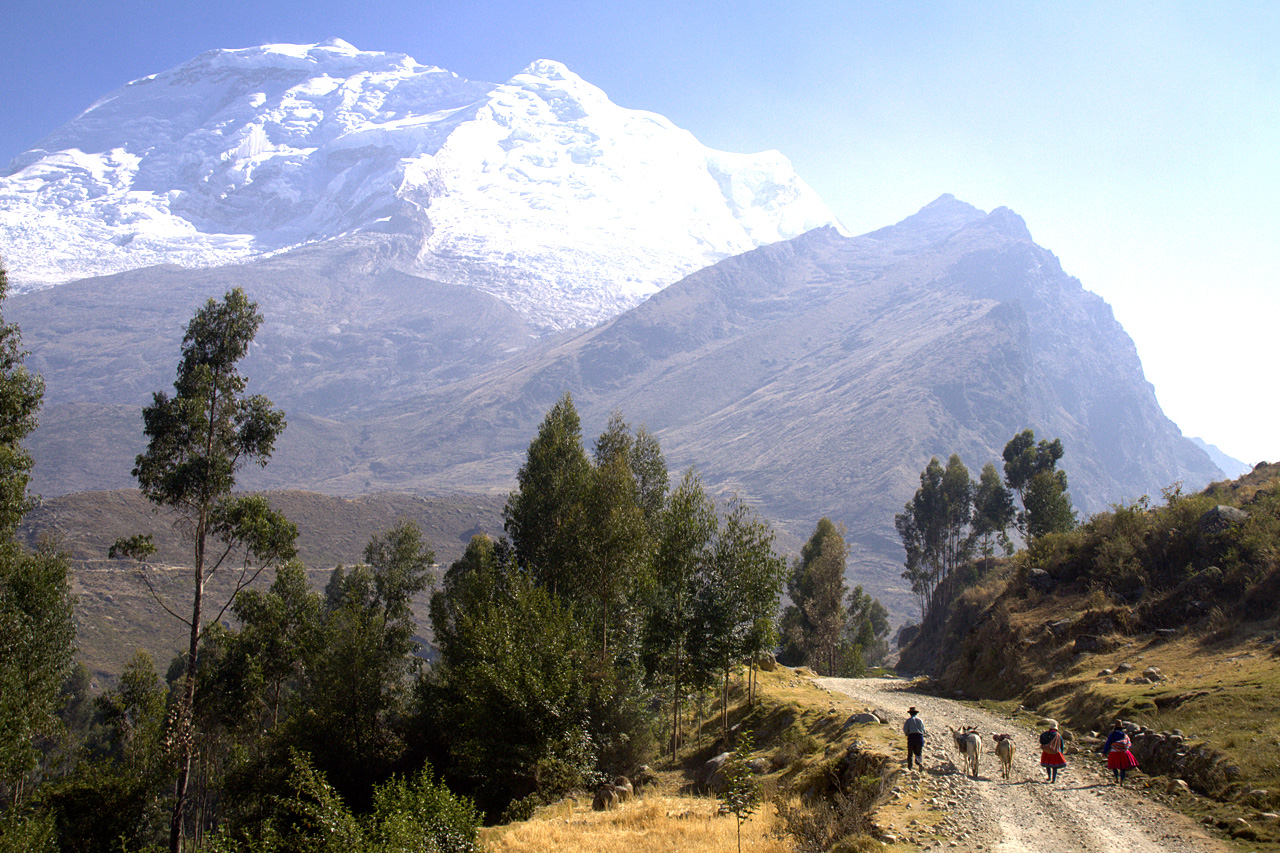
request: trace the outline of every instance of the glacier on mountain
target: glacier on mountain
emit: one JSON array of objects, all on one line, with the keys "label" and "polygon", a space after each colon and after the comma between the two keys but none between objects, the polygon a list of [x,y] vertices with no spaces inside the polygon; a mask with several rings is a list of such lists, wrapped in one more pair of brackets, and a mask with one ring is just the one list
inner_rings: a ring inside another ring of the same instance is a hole
[{"label": "glacier on mountain", "polygon": [[14,160],[0,183],[0,253],[18,290],[162,263],[211,267],[362,231],[409,235],[408,250],[393,262],[403,269],[450,283],[473,285],[509,303],[538,325],[551,328],[592,323],[617,313],[689,273],[728,256],[838,222],[780,153],[733,154],[710,149],[660,115],[621,107],[559,63],[540,59],[503,84],[479,83],[399,54],[361,51],[338,39],[315,45],[275,45],[207,52],[180,67],[126,84]]}]

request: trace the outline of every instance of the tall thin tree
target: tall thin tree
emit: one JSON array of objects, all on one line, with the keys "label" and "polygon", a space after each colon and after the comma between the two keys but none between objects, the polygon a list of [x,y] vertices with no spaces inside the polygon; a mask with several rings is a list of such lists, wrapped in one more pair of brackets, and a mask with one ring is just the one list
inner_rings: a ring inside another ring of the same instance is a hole
[{"label": "tall thin tree", "polygon": [[[184,335],[173,396],[158,391],[143,412],[147,449],[137,456],[133,471],[143,495],[157,507],[170,509],[193,547],[190,616],[186,618],[164,605],[190,629],[186,663],[180,694],[171,711],[167,738],[175,756],[177,776],[170,832],[170,853],[181,853],[188,789],[195,740],[193,724],[201,636],[207,624],[218,619],[234,597],[226,601],[211,621],[206,615],[204,596],[209,577],[233,560],[240,561],[236,592],[249,584],[263,569],[294,557],[297,529],[259,496],[233,496],[237,472],[249,463],[265,466],[285,425],[284,415],[263,395],[245,395],[247,380],[237,369],[263,320],[256,307],[238,287],[219,300],[210,299],[195,314]],[[149,536],[134,536],[112,545],[112,555],[142,559],[155,550]]]}]

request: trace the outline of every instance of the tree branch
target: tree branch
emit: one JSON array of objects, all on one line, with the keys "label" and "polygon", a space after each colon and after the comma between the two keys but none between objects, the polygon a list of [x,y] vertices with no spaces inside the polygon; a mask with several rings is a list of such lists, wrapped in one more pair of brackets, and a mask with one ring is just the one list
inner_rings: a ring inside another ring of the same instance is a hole
[{"label": "tree branch", "polygon": [[189,619],[185,618],[177,613],[167,605],[157,592],[151,579],[146,573],[144,564],[140,564],[136,570],[136,574],[142,581],[155,601],[170,615],[189,628],[191,627],[191,623]]}]

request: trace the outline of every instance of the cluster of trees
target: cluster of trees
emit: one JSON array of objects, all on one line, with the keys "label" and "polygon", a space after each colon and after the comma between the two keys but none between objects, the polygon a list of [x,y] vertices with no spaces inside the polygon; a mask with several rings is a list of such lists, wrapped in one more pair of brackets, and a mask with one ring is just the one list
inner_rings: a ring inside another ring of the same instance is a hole
[{"label": "cluster of trees", "polygon": [[1046,534],[1070,530],[1077,521],[1067,489],[1067,474],[1056,467],[1064,452],[1060,439],[1036,441],[1034,431],[1028,428],[1012,438],[1003,449],[1003,480],[993,461],[985,464],[977,482],[972,481],[968,470],[957,454],[951,454],[945,467],[934,456],[920,475],[920,486],[894,522],[906,554],[904,578],[909,581],[920,605],[922,622],[927,620],[935,606],[935,593],[941,583],[978,554],[990,558],[998,545],[1007,555],[1014,551],[1013,534],[1029,544]]},{"label": "cluster of trees", "polygon": [[791,666],[808,665],[825,676],[856,677],[864,674],[866,667],[884,663],[888,655],[887,635],[889,630],[888,613],[881,603],[858,586],[850,591],[845,580],[847,552],[843,529],[824,516],[792,564],[787,583],[787,592],[791,602],[783,611],[780,623],[781,639],[780,661]]},{"label": "cluster of trees", "polygon": [[[41,757],[40,742],[55,730],[61,701],[60,690],[72,667],[74,632],[69,594],[68,562],[50,544],[31,554],[14,541],[17,525],[32,503],[26,491],[32,462],[20,443],[36,425],[43,389],[42,381],[24,368],[19,329],[0,319],[0,651],[0,778],[0,792],[20,803]],[[0,267],[0,301],[6,295],[8,285],[4,270]]]},{"label": "cluster of trees", "polygon": [[[296,528],[258,496],[234,493],[237,474],[247,464],[265,465],[286,422],[267,398],[248,394],[238,366],[263,319],[240,290],[201,307],[186,330],[173,394],[158,393],[144,412],[145,449],[133,470],[144,496],[174,511],[193,548],[186,604],[161,603],[188,631],[188,648],[161,676],[146,654],[135,656],[117,683],[93,698],[85,669],[72,670],[73,636],[67,562],[52,546],[31,554],[14,543],[14,529],[27,507],[28,459],[19,442],[33,428],[42,388],[22,367],[17,329],[0,325],[0,636],[6,651],[0,663],[0,849],[140,849],[166,843],[170,850],[382,849],[397,835],[419,839],[404,849],[471,850],[481,816],[518,815],[538,802],[632,768],[661,746],[676,750],[687,727],[690,698],[726,689],[732,667],[778,645],[778,604],[788,572],[768,524],[739,499],[719,510],[692,469],[672,488],[658,441],[615,415],[587,454],[572,399],[567,395],[545,415],[505,509],[505,538],[475,537],[429,601],[439,658],[428,667],[422,657],[410,602],[428,587],[434,555],[416,527],[406,521],[372,538],[359,565],[334,569],[322,594],[312,588],[295,554]],[[872,628],[846,617],[846,637],[864,649],[883,634],[883,609],[856,590],[848,603]],[[139,576],[151,586],[147,559],[155,550],[149,535],[118,539],[111,554],[136,560]],[[228,601],[208,601],[204,589],[215,572],[234,572],[236,594]],[[265,569],[276,573],[268,590],[248,588]],[[790,575],[818,559],[825,547],[818,542]]]},{"label": "cluster of trees", "polygon": [[[527,804],[634,766],[662,738],[674,750],[680,741],[689,693],[726,685],[733,665],[772,647],[785,563],[773,550],[773,531],[752,509],[735,499],[722,516],[692,470],[672,489],[658,441],[643,428],[633,430],[615,414],[588,456],[582,442],[580,420],[568,394],[544,417],[505,509],[506,540],[475,537],[431,600],[431,619],[441,658],[420,685],[425,706],[434,710],[447,737],[432,758],[457,772],[490,813],[516,798]],[[667,709],[662,726],[644,710],[659,698]]]}]

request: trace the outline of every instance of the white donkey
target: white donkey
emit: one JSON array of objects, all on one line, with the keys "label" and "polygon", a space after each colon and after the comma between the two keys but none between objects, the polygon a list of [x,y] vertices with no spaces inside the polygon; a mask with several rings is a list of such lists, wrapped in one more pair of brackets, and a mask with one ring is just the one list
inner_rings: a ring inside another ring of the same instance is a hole
[{"label": "white donkey", "polygon": [[975,778],[978,778],[978,767],[979,759],[982,749],[982,739],[977,733],[976,727],[968,726],[958,730],[948,726],[948,730],[953,737],[955,748],[961,756],[966,767],[967,772]]}]

